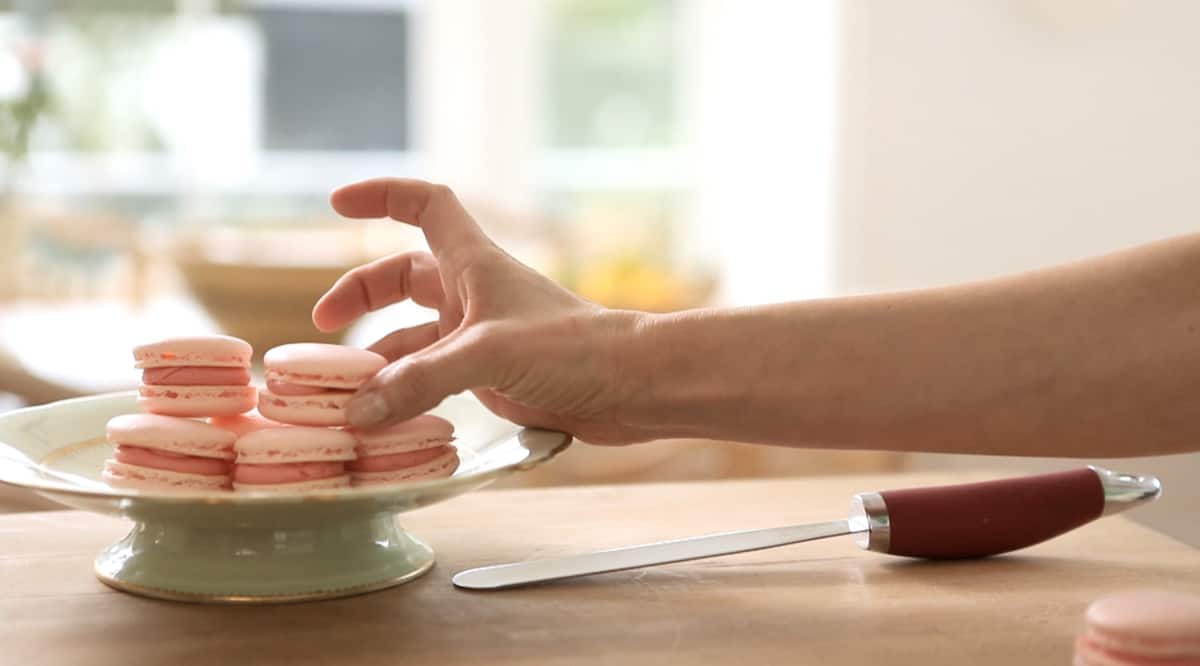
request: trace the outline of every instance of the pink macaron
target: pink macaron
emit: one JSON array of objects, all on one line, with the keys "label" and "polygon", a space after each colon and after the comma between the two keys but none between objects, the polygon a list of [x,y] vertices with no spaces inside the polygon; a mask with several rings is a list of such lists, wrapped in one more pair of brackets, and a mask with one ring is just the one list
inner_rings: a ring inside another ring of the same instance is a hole
[{"label": "pink macaron", "polygon": [[1086,613],[1086,630],[1076,640],[1074,662],[1075,666],[1200,666],[1200,597],[1161,590],[1136,590],[1104,597],[1091,604]]},{"label": "pink macaron", "polygon": [[359,458],[347,464],[354,485],[378,485],[451,476],[460,464],[456,448],[452,444],[454,428],[450,422],[434,415],[423,415],[385,428],[366,431],[351,430],[358,442],[356,450]]},{"label": "pink macaron", "polygon": [[238,437],[260,429],[285,426],[280,423],[264,417],[254,409],[244,414],[226,415],[213,416],[206,420],[212,425],[231,431]]},{"label": "pink macaron", "polygon": [[257,391],[251,386],[249,370],[252,348],[246,341],[227,336],[201,336],[172,338],[134,347],[135,366],[143,371],[138,401],[143,410],[156,414],[185,417],[239,414],[253,408]]},{"label": "pink macaron", "polygon": [[233,475],[233,487],[238,491],[299,492],[311,490],[349,487],[350,478],[346,471],[346,462],[355,458],[355,439],[343,430],[301,426],[282,426],[254,430],[238,438],[234,445],[236,459]]},{"label": "pink macaron", "polygon": [[112,457],[106,461],[102,476],[109,485],[119,488],[193,490],[221,490],[230,486],[235,435],[226,430],[195,420],[150,414],[131,414],[114,417],[106,425],[107,440],[116,446]]},{"label": "pink macaron", "polygon": [[285,423],[307,426],[338,426],[347,424],[345,408],[355,390],[388,364],[383,356],[367,350],[337,345],[310,343],[280,345],[268,351],[264,357],[267,386],[259,395],[259,411],[263,416]]}]

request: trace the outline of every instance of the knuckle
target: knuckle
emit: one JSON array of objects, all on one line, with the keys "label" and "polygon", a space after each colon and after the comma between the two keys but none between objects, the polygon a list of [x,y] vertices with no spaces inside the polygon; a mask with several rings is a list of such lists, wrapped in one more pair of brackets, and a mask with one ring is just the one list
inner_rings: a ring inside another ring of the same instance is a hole
[{"label": "knuckle", "polygon": [[435,200],[446,201],[451,200],[455,198],[455,194],[452,188],[445,184],[439,183],[430,183],[429,188],[429,192],[431,199]]}]

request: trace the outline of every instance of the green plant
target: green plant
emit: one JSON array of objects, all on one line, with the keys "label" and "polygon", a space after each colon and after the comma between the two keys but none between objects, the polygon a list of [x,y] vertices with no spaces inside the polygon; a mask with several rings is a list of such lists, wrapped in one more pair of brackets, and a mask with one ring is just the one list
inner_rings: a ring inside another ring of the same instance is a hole
[{"label": "green plant", "polygon": [[0,198],[6,198],[11,193],[18,170],[28,154],[31,134],[40,116],[51,106],[51,99],[45,79],[37,64],[38,60],[37,53],[30,48],[20,59],[29,78],[27,87],[23,92],[14,98],[0,102],[0,148],[6,159],[3,185],[0,191]]}]

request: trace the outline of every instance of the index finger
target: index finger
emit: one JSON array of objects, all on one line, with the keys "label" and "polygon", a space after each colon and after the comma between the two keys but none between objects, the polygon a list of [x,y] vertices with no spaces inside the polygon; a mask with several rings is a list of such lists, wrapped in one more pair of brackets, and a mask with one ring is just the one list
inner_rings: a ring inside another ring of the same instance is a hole
[{"label": "index finger", "polygon": [[419,227],[425,236],[435,256],[439,256],[453,248],[465,248],[490,244],[490,241],[448,187],[418,180],[394,178],[376,178],[344,186],[331,193],[331,206],[341,215],[352,218],[374,218],[387,217]]},{"label": "index finger", "polygon": [[432,256],[424,252],[410,252],[382,258],[351,270],[341,277],[318,301],[312,311],[312,320],[320,331],[330,331],[340,329],[364,314],[410,298],[419,305],[436,309],[440,308],[444,299],[444,294],[437,262]]}]

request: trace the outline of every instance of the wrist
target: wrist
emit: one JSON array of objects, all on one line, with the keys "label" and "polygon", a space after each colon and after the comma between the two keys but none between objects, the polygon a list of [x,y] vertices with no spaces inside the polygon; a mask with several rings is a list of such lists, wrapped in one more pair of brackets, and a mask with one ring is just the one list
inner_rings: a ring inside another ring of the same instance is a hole
[{"label": "wrist", "polygon": [[697,343],[699,338],[715,344],[720,334],[705,310],[663,314],[632,311],[609,311],[614,323],[613,345],[610,351],[619,400],[615,415],[617,422],[636,440],[682,437],[708,437],[705,398],[724,391],[716,384],[720,375],[704,361],[705,351]]},{"label": "wrist", "polygon": [[646,382],[652,375],[647,359],[648,329],[656,315],[630,310],[602,309],[595,313],[600,324],[595,328],[601,333],[588,346],[601,357],[606,373],[599,385],[606,387],[610,412],[606,418],[623,433],[622,438],[630,443],[654,439],[662,435],[654,433],[643,409],[646,405]]}]

